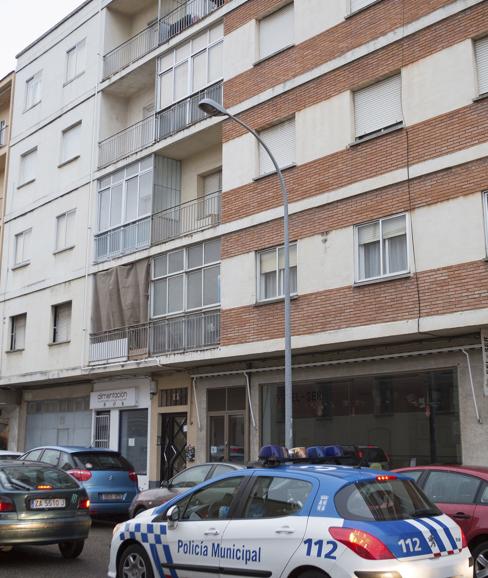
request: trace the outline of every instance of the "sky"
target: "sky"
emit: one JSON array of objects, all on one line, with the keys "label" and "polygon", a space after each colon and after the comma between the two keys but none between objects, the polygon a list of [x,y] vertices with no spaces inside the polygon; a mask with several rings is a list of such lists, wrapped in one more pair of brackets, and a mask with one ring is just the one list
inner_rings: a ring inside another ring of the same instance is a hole
[{"label": "sky", "polygon": [[84,0],[0,0],[0,19],[2,31],[0,35],[0,79],[11,71],[15,69],[16,63],[15,56],[26,47],[79,5]]}]

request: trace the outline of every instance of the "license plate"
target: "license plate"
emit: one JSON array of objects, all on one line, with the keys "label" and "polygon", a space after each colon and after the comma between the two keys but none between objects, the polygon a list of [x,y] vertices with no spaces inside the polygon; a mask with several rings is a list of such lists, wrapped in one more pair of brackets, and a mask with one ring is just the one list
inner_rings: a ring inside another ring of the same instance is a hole
[{"label": "license plate", "polygon": [[124,495],[125,494],[117,493],[105,493],[101,495],[102,500],[119,501],[123,501]]},{"label": "license plate", "polygon": [[61,509],[66,507],[66,499],[52,498],[54,499],[37,499],[31,500],[31,509]]}]

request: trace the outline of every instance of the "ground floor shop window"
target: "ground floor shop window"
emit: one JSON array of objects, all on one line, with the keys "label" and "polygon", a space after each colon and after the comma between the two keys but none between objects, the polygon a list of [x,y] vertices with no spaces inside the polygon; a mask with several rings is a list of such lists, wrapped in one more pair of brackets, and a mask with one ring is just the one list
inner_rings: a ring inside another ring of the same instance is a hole
[{"label": "ground floor shop window", "polygon": [[[294,445],[301,446],[338,443],[363,445],[370,444],[381,446],[389,455],[392,467],[433,463],[461,463],[457,374],[454,369],[383,376],[371,376],[293,384]],[[262,443],[284,444],[284,386],[279,384],[262,386]]]},{"label": "ground floor shop window", "polygon": [[8,448],[8,423],[3,421],[0,421],[0,450],[7,450]]},{"label": "ground floor shop window", "polygon": [[137,409],[135,410],[125,410],[120,412],[120,440],[119,447],[122,454],[131,464],[138,475],[147,475],[147,444],[148,422],[148,409]]}]

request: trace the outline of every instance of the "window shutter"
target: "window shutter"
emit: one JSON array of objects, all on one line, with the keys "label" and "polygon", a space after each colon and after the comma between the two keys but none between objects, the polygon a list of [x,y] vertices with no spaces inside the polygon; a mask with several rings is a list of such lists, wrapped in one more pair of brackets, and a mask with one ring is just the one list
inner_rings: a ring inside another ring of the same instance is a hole
[{"label": "window shutter", "polygon": [[206,176],[203,179],[203,190],[204,196],[218,191],[222,189],[221,181],[222,173],[219,171]]},{"label": "window shutter", "polygon": [[261,253],[259,257],[260,259],[260,273],[261,275],[275,271],[276,271],[276,250],[271,250],[273,251],[269,251]]},{"label": "window shutter", "polygon": [[26,319],[26,315],[19,315],[14,318],[14,349],[23,349],[25,346],[25,339]]},{"label": "window shutter", "polygon": [[22,184],[32,180],[35,178],[35,173],[37,154],[37,148],[25,154],[21,158],[21,174],[20,179]]},{"label": "window shutter", "polygon": [[398,216],[400,217],[391,218],[383,221],[382,228],[383,239],[395,237],[406,234],[406,221],[405,216]]},{"label": "window shutter", "polygon": [[259,22],[259,36],[260,58],[264,58],[280,50],[281,49],[294,43],[294,8],[292,3],[273,13]]},{"label": "window shutter", "polygon": [[351,0],[351,13],[359,10],[371,4],[377,0]]},{"label": "window shutter", "polygon": [[55,325],[54,342],[59,342],[68,341],[70,338],[71,312],[71,302],[56,306],[55,307],[55,317],[54,321]]},{"label": "window shutter", "polygon": [[379,221],[373,223],[359,227],[358,230],[358,237],[359,245],[362,245],[379,241],[380,238],[379,233],[380,229],[379,225]]},{"label": "window shutter", "polygon": [[75,218],[76,210],[71,210],[66,215],[66,235],[65,240],[67,248],[75,244]]},{"label": "window shutter", "polygon": [[[295,162],[295,120],[294,118],[262,131],[260,135],[264,142],[268,146],[275,157],[280,168],[288,166]],[[275,168],[268,154],[261,145],[259,147],[259,160],[260,174],[262,175],[273,172]]]},{"label": "window shutter", "polygon": [[62,153],[62,162],[72,159],[79,155],[80,149],[81,122],[63,132]]},{"label": "window shutter", "polygon": [[401,103],[401,75],[396,75],[373,85],[358,91],[354,94],[355,116],[355,132],[356,138],[360,138],[366,135],[371,134],[380,130],[403,122],[402,108]]},{"label": "window shutter", "polygon": [[488,93],[488,37],[478,40],[475,44],[475,50],[478,74],[479,94],[483,94]]}]

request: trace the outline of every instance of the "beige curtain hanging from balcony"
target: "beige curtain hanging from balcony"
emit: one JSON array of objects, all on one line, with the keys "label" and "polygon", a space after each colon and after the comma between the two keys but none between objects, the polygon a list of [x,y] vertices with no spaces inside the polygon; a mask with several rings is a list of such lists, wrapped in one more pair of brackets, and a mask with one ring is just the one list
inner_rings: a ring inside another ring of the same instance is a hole
[{"label": "beige curtain hanging from balcony", "polygon": [[149,269],[149,260],[143,260],[119,266],[96,274],[94,280],[92,316],[92,332],[97,333],[114,329],[129,327],[148,321]]}]

